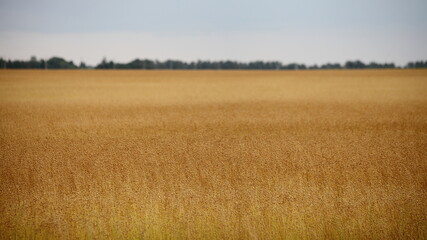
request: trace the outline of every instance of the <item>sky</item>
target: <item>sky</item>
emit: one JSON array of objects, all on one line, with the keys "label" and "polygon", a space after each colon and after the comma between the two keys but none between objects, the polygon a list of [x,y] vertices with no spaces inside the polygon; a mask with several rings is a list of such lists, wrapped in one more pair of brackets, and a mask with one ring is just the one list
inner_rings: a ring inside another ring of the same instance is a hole
[{"label": "sky", "polygon": [[0,0],[0,58],[28,60],[31,56],[45,59],[54,56],[59,56],[77,63],[84,62],[91,65],[97,64],[104,58],[118,62],[128,62],[136,58],[165,60],[170,59],[189,61],[199,60],[278,61],[290,63],[320,64],[330,62],[343,63],[347,60],[355,60],[383,62],[394,62],[402,66],[409,61],[427,60],[427,0],[286,0],[166,0],[146,1],[76,0],[72,1],[52,0]]}]

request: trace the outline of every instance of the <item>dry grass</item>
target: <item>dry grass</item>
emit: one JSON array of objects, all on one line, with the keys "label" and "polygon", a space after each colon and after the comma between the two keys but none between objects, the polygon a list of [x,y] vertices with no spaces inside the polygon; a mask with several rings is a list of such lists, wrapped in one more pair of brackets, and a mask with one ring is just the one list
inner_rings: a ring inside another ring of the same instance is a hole
[{"label": "dry grass", "polygon": [[262,71],[0,71],[0,238],[123,239],[129,238],[258,239],[427,239],[427,70],[373,71],[298,71],[294,72]]}]

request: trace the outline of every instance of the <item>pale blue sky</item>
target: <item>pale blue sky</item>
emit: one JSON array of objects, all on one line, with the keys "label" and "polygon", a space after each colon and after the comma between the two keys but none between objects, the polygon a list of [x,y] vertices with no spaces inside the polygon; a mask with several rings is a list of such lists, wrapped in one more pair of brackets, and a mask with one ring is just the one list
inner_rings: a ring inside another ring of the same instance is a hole
[{"label": "pale blue sky", "polygon": [[414,60],[427,59],[427,0],[360,0],[356,1],[322,0],[279,1],[273,0],[256,1],[250,0],[228,0],[204,1],[198,0],[120,1],[77,1],[43,0],[36,1],[22,0],[0,0],[0,57],[26,59],[33,55],[44,58],[58,55],[77,62],[82,61],[92,64],[99,62],[103,57],[123,62],[138,58],[197,60],[202,59],[220,60],[229,59],[246,61],[253,60],[279,60],[285,62],[300,62],[309,64],[360,59],[366,61],[392,61],[401,64]]}]

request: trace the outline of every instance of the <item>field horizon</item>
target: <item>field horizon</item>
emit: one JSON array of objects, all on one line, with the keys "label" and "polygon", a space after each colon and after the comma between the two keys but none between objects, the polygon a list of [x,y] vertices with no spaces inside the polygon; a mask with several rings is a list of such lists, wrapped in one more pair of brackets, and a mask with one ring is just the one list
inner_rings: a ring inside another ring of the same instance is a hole
[{"label": "field horizon", "polygon": [[390,70],[302,70],[298,71],[206,70],[0,70],[0,238],[61,239],[407,239],[427,239],[427,70],[394,69]]}]

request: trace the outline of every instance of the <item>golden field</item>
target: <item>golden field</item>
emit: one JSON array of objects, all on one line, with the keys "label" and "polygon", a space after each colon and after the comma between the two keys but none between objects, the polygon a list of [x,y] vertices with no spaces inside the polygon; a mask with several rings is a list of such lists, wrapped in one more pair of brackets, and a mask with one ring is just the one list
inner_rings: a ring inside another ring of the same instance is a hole
[{"label": "golden field", "polygon": [[427,70],[295,71],[103,71],[87,70],[61,71],[1,70],[0,78],[0,239],[279,239],[427,239]]}]

